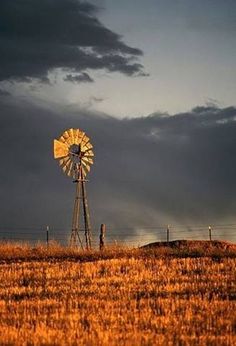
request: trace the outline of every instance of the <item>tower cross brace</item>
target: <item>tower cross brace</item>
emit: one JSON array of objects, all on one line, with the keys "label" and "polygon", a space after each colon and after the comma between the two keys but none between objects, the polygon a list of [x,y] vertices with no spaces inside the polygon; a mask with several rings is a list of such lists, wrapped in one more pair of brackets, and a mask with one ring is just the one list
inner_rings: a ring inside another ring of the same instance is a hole
[{"label": "tower cross brace", "polygon": [[[87,250],[91,249],[91,228],[90,215],[88,206],[88,202],[86,190],[86,184],[87,180],[85,179],[81,163],[80,162],[78,173],[78,178],[73,182],[76,183],[76,189],[74,205],[72,221],[72,227],[70,239],[70,246],[79,246],[84,250],[84,246],[83,237],[85,240],[85,247]],[[84,237],[82,236],[84,232]]]}]

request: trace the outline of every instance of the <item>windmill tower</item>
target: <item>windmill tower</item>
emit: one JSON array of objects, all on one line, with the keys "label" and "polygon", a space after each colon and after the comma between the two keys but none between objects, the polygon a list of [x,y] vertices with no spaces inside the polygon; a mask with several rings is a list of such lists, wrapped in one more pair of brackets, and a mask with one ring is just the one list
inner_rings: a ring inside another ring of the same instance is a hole
[{"label": "windmill tower", "polygon": [[76,185],[76,189],[73,213],[72,222],[72,227],[70,239],[70,246],[75,246],[80,245],[82,249],[91,249],[91,227],[86,188],[86,174],[90,171],[90,167],[93,163],[94,154],[92,150],[93,147],[85,133],[79,129],[67,129],[59,138],[54,140],[54,158],[59,160],[59,164],[62,168],[65,174],[73,178],[73,181]]}]

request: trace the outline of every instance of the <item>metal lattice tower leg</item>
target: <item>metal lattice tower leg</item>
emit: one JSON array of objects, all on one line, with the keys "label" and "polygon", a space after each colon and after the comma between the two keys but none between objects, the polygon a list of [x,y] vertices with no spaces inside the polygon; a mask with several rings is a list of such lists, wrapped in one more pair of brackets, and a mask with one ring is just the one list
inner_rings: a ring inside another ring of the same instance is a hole
[{"label": "metal lattice tower leg", "polygon": [[74,182],[76,182],[76,192],[74,206],[72,222],[72,228],[70,240],[70,246],[76,246],[80,245],[83,250],[84,248],[82,238],[82,233],[80,237],[80,232],[85,232],[84,233],[85,243],[85,249],[91,249],[91,227],[89,211],[86,190],[85,181],[83,172],[82,167],[80,164],[78,175],[78,179]]},{"label": "metal lattice tower leg", "polygon": [[85,187],[86,182],[83,176],[83,171],[82,174],[82,201],[83,205],[84,221],[84,229],[85,233],[86,247],[87,249],[91,249],[91,226],[89,210],[88,205],[87,195],[86,190],[86,185]]}]

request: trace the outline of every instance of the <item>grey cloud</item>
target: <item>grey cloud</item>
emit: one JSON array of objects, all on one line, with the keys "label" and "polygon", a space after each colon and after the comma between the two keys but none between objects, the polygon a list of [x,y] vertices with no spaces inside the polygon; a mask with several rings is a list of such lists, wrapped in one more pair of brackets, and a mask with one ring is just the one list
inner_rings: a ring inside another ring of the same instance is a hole
[{"label": "grey cloud", "polygon": [[0,88],[0,96],[10,96],[11,95],[7,90],[3,89]]},{"label": "grey cloud", "polygon": [[92,102],[96,103],[100,103],[104,101],[104,98],[100,97],[96,97],[94,96],[90,98]]},{"label": "grey cloud", "polygon": [[52,156],[52,140],[60,135],[67,127],[83,128],[90,137],[95,149],[95,163],[89,176],[88,190],[93,222],[96,229],[100,223],[104,222],[113,227],[141,227],[179,222],[188,224],[226,222],[235,220],[236,201],[234,197],[236,193],[235,177],[236,173],[236,157],[235,153],[236,141],[236,108],[195,107],[192,111],[171,116],[164,114],[154,114],[147,117],[121,120],[104,115],[83,110],[74,111],[65,107],[60,113],[47,110],[8,98],[1,98],[1,124],[0,153],[4,168],[0,172],[1,189],[0,198],[3,202],[0,211],[0,218],[2,225],[42,225],[49,224],[53,227],[70,229],[72,201],[74,194],[74,187],[70,180],[64,175]]},{"label": "grey cloud", "polygon": [[104,100],[104,98],[91,96],[88,100],[88,101],[83,103],[81,106],[82,107],[86,109],[88,109],[99,103],[103,102]]},{"label": "grey cloud", "polygon": [[142,50],[125,45],[120,36],[107,28],[98,20],[97,15],[98,9],[95,5],[77,0],[44,0],[40,1],[22,0],[1,0],[0,5],[0,61],[1,65],[0,80],[16,80],[29,81],[34,78],[47,82],[48,73],[54,69],[59,68],[76,72],[82,72],[87,69],[105,69],[112,72],[117,71],[131,76],[144,74],[142,64],[132,61],[142,54]]},{"label": "grey cloud", "polygon": [[90,74],[88,74],[84,72],[85,73],[83,73],[76,75],[70,75],[72,74],[67,75],[65,79],[63,80],[75,83],[91,83],[95,81],[88,75]]},{"label": "grey cloud", "polygon": [[78,107],[84,110],[88,110],[92,107],[104,101],[105,99],[101,97],[90,96],[86,101],[79,103],[78,102],[74,104],[72,102],[69,107],[70,111],[74,109],[78,109]]}]

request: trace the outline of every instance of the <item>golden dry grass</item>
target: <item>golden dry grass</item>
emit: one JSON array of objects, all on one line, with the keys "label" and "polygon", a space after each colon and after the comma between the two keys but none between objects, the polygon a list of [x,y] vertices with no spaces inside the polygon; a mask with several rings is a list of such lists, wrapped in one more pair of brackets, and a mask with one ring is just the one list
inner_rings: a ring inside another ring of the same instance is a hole
[{"label": "golden dry grass", "polygon": [[177,258],[173,253],[157,252],[153,250],[127,250],[118,248],[105,251],[101,254],[97,252],[82,254],[70,249],[63,249],[58,246],[47,249],[42,246],[34,249],[26,245],[24,249],[18,245],[13,246],[6,244],[0,247],[0,345],[134,345],[232,345],[236,343],[236,299],[235,278],[236,260],[234,256],[213,255],[209,257],[196,257],[196,251],[194,256]]},{"label": "golden dry grass", "polygon": [[0,262],[25,261],[46,260],[55,260],[90,261],[102,259],[127,258],[133,257],[137,258],[158,257],[160,258],[165,257],[214,257],[218,258],[227,257],[236,258],[236,244],[223,241],[193,241],[179,240],[168,243],[164,242],[153,243],[141,248],[129,248],[126,246],[119,244],[107,246],[104,251],[100,252],[95,250],[91,251],[81,251],[80,249],[68,247],[64,247],[55,242],[50,242],[50,246],[48,247],[44,244],[39,243],[33,247],[26,243],[20,243],[4,242],[0,243]]}]

